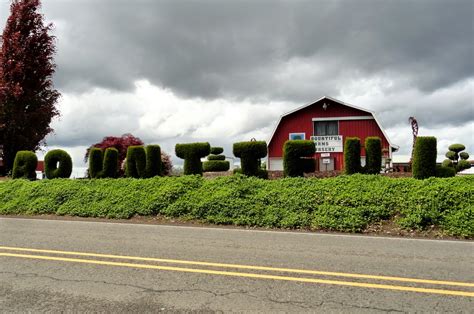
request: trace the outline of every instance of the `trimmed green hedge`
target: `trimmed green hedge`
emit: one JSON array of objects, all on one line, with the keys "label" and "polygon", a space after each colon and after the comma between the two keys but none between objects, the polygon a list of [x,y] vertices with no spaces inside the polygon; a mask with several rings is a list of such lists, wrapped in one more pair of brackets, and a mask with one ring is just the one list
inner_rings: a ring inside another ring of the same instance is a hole
[{"label": "trimmed green hedge", "polygon": [[361,172],[361,160],[360,155],[361,157],[360,139],[357,137],[347,137],[345,141],[344,148],[344,170],[345,174],[353,174]]},{"label": "trimmed green hedge", "polygon": [[197,174],[202,175],[202,171],[203,173],[201,158],[202,158],[210,154],[210,144],[207,142],[197,142],[199,143],[176,144],[175,149],[176,156],[184,160],[184,174],[186,175]]},{"label": "trimmed green hedge", "polygon": [[148,179],[149,178],[156,176],[162,175],[162,168],[161,151],[161,147],[158,145],[148,145],[145,147],[146,157],[146,164],[145,175]]},{"label": "trimmed green hedge", "polygon": [[381,170],[382,164],[382,145],[380,137],[367,137],[365,141],[366,163],[365,167],[364,172],[368,174],[379,174]]},{"label": "trimmed green hedge", "polygon": [[436,176],[436,168],[437,146],[437,141],[435,137],[421,137],[421,136],[416,139],[414,151],[413,165],[412,166],[413,177],[419,179],[423,179]]},{"label": "trimmed green hedge", "polygon": [[315,160],[313,159],[315,152],[315,145],[313,141],[307,140],[290,140],[286,141],[283,147],[283,161],[284,175],[288,177],[294,177],[303,176],[304,173],[315,172]]},{"label": "trimmed green hedge", "polygon": [[56,149],[50,151],[46,154],[44,160],[45,172],[47,179],[62,178],[69,178],[72,172],[73,165],[72,160],[70,156],[66,151],[60,149]]},{"label": "trimmed green hedge", "polygon": [[118,150],[114,148],[107,148],[104,155],[102,149],[94,147],[90,149],[89,154],[89,176],[92,178],[116,178],[118,174],[118,162],[119,158],[118,154]]},{"label": "trimmed green hedge", "polygon": [[135,178],[145,178],[146,176],[147,157],[144,146],[129,146],[127,149],[125,173],[126,177]]},{"label": "trimmed green hedge", "polygon": [[35,153],[31,151],[18,151],[15,157],[12,172],[12,178],[15,179],[22,178],[32,180],[36,180],[36,171],[38,159]]},{"label": "trimmed green hedge", "polygon": [[441,229],[444,233],[462,237],[474,238],[474,177],[432,178],[421,180],[357,174],[326,179],[304,178],[287,178],[279,180],[263,180],[239,175],[208,180],[198,176],[168,177],[155,177],[148,179],[125,178],[121,179],[83,180],[62,179],[33,181],[21,180],[12,180],[0,183],[0,214],[49,214],[117,218],[127,218],[137,215],[161,215],[186,219],[195,219],[210,223],[266,227],[319,229],[358,232],[379,221],[393,219],[400,226],[409,230],[429,228],[433,225]]},{"label": "trimmed green hedge", "polygon": [[267,172],[261,169],[261,158],[267,157],[267,145],[265,141],[249,141],[245,142],[238,142],[233,144],[233,154],[237,157],[241,159],[241,171],[243,175],[250,176],[254,176],[263,178],[267,176]]}]

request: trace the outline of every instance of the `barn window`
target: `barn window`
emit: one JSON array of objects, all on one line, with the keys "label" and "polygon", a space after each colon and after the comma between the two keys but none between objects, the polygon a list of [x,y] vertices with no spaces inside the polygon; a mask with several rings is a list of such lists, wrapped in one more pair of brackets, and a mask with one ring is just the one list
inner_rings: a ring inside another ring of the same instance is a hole
[{"label": "barn window", "polygon": [[337,135],[339,134],[338,125],[338,121],[315,121],[314,124],[314,132],[316,136],[333,135]]}]

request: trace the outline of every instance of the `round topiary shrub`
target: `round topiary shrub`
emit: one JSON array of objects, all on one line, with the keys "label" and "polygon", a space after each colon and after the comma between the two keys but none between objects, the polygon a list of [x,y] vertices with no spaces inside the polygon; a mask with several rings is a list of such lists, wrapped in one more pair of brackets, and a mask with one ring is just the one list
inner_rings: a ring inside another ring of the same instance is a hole
[{"label": "round topiary shrub", "polygon": [[382,145],[380,137],[367,137],[365,141],[366,162],[365,169],[365,173],[370,174],[379,174],[381,170],[382,164]]},{"label": "round topiary shrub", "polygon": [[261,164],[261,158],[266,157],[267,153],[267,145],[265,141],[249,141],[247,142],[238,142],[233,144],[233,154],[237,157],[241,159],[241,164],[242,174],[249,176],[266,177],[268,176],[266,171],[260,168]]},{"label": "round topiary shrub", "polygon": [[315,152],[315,145],[313,141],[307,140],[290,140],[286,141],[283,147],[283,159],[284,175],[290,177],[297,177],[302,176],[306,173],[313,172],[315,171],[315,160],[313,159]]},{"label": "round topiary shrub", "polygon": [[455,144],[453,144],[448,147],[449,150],[458,153],[464,150],[465,150],[465,145],[457,143]]},{"label": "round topiary shrub", "polygon": [[221,147],[211,147],[210,152],[210,154],[217,155],[219,155],[223,153],[224,149]]},{"label": "round topiary shrub", "polygon": [[360,139],[357,137],[347,137],[345,141],[344,148],[344,163],[345,167],[344,170],[345,174],[353,174],[361,172],[360,143]]},{"label": "round topiary shrub", "polygon": [[457,163],[456,167],[456,171],[460,171],[471,168],[471,163],[470,165],[469,161],[465,160],[461,160]]},{"label": "round topiary shrub", "polygon": [[442,162],[442,166],[445,167],[453,167],[453,163],[452,160],[448,159],[446,159]]},{"label": "round topiary shrub", "polygon": [[468,160],[469,158],[469,154],[466,152],[461,152],[460,151],[459,156],[462,160]]},{"label": "round topiary shrub", "polygon": [[34,152],[30,151],[18,151],[15,157],[12,172],[12,179],[18,179],[22,178],[23,179],[36,180],[36,171],[38,159]]},{"label": "round topiary shrub", "polygon": [[436,166],[436,177],[444,178],[449,177],[454,177],[456,174],[456,172],[454,168],[452,167]]},{"label": "round topiary shrub", "polygon": [[413,177],[419,179],[423,179],[435,176],[436,174],[436,167],[437,145],[437,141],[435,137],[417,137],[415,144],[412,170],[413,172]]},{"label": "round topiary shrub", "polygon": [[202,165],[201,158],[202,158],[210,154],[210,144],[206,142],[196,143],[176,144],[175,149],[176,156],[184,160],[184,174],[187,175],[198,174],[202,175]]},{"label": "round topiary shrub", "polygon": [[69,178],[72,172],[73,165],[72,160],[70,156],[66,151],[60,149],[56,149],[48,152],[45,156],[44,162],[45,168],[45,174],[48,179],[61,178]]}]

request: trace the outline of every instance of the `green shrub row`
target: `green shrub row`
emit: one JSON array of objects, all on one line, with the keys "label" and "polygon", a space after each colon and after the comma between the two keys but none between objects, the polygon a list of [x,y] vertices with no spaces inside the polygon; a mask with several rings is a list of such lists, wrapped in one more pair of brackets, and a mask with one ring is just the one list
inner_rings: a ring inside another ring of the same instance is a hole
[{"label": "green shrub row", "polygon": [[68,180],[64,179],[35,181],[15,180],[0,183],[0,214],[50,214],[94,217],[127,218],[137,215],[161,215],[186,219],[195,219],[211,223],[266,227],[322,229],[357,232],[364,230],[368,225],[382,220],[393,219],[404,229],[422,229],[435,225],[447,234],[470,238],[474,238],[474,177],[432,178],[421,180],[410,178],[395,179],[379,176],[357,174],[325,179],[301,178],[287,178],[279,180],[264,180],[237,175],[207,180],[199,176],[167,177],[155,177],[148,179],[138,179]]}]

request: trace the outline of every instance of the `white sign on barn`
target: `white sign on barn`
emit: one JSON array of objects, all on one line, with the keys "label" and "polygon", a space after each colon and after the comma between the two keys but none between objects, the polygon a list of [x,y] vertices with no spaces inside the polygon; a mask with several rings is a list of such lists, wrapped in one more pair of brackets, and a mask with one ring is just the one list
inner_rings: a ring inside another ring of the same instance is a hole
[{"label": "white sign on barn", "polygon": [[330,135],[328,136],[311,136],[311,140],[313,140],[315,144],[316,152],[316,153],[331,152],[343,152],[343,136],[341,135]]}]

